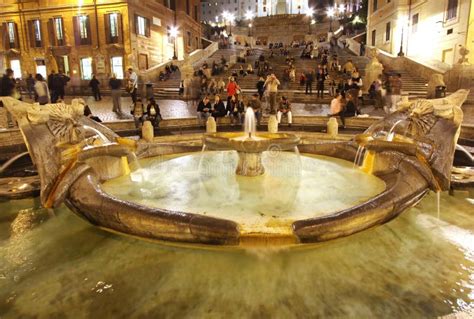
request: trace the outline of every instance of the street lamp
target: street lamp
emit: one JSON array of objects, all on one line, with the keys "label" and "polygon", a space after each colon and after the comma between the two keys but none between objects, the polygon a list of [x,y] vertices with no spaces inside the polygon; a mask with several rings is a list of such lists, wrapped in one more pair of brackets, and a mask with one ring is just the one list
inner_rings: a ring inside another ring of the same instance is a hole
[{"label": "street lamp", "polygon": [[248,21],[249,19],[249,25],[248,23],[249,31],[248,36],[250,37],[252,36],[252,32],[251,31],[252,25],[253,13],[251,11],[247,11],[245,15],[245,17]]},{"label": "street lamp", "polygon": [[173,60],[177,60],[178,59],[177,54],[177,50],[176,45],[177,37],[179,33],[178,27],[174,26],[170,28],[170,35],[174,40],[174,51]]},{"label": "street lamp", "polygon": [[314,13],[314,9],[312,8],[308,8],[307,13],[306,11],[306,16],[307,16],[309,20],[309,25],[308,23],[309,28],[308,30],[308,34],[311,34],[311,25],[314,23],[311,23],[315,20],[312,19]]},{"label": "street lamp", "polygon": [[233,15],[232,13],[228,15],[229,25],[230,26],[229,37],[233,36],[232,35],[232,24],[235,19],[234,13]]},{"label": "street lamp", "polygon": [[327,15],[330,19],[330,30],[328,31],[333,32],[332,26],[332,22],[333,18],[335,15],[335,9],[331,7],[327,9]]},{"label": "street lamp", "polygon": [[404,36],[405,26],[408,22],[408,18],[406,16],[402,16],[401,18],[400,16],[399,22],[401,26],[401,35],[400,50],[398,54],[396,54],[400,57],[401,57],[405,56],[405,52],[404,54],[403,49]]}]

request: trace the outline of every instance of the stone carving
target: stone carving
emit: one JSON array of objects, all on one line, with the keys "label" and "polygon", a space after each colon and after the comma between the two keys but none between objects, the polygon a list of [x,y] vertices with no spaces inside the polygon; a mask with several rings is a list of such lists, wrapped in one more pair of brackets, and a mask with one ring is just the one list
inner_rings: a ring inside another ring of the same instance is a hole
[{"label": "stone carving", "polygon": [[470,52],[466,47],[461,45],[459,51],[459,55],[460,53],[461,57],[458,62],[458,64],[465,65],[470,65],[469,61],[467,57],[468,56]]}]

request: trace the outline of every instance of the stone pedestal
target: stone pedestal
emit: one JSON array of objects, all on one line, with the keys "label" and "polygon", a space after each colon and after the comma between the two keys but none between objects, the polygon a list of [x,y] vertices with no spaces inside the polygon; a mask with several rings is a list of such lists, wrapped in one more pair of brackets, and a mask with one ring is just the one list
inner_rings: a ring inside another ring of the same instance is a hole
[{"label": "stone pedestal", "polygon": [[206,132],[209,133],[216,133],[217,129],[217,125],[215,120],[213,116],[209,117],[206,123]]},{"label": "stone pedestal", "polygon": [[328,122],[327,125],[327,132],[329,136],[334,138],[337,137],[338,133],[338,123],[336,118],[332,117],[331,117]]},{"label": "stone pedestal", "polygon": [[153,142],[154,138],[154,129],[150,121],[146,121],[143,123],[142,130],[142,137],[145,141],[150,143]]},{"label": "stone pedestal", "polygon": [[269,118],[268,123],[268,132],[271,133],[278,133],[278,123],[277,119],[275,115],[271,115]]},{"label": "stone pedestal", "polygon": [[250,153],[238,152],[239,159],[237,168],[236,170],[236,174],[241,176],[254,177],[262,175],[266,172],[262,163],[262,153]]}]

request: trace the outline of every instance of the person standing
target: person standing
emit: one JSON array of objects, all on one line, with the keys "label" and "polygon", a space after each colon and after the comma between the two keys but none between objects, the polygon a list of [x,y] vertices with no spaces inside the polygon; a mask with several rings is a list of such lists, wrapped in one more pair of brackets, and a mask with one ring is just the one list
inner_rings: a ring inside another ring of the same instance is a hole
[{"label": "person standing", "polygon": [[248,107],[250,107],[253,109],[255,116],[257,120],[257,124],[260,125],[261,120],[262,116],[262,106],[261,101],[259,98],[259,94],[253,94],[251,99],[248,104]]},{"label": "person standing", "polygon": [[91,87],[93,95],[94,95],[95,101],[99,101],[102,100],[101,96],[100,87],[100,83],[94,74],[90,82],[89,83],[89,87]]},{"label": "person standing", "polygon": [[109,81],[109,86],[111,90],[111,93],[113,105],[113,112],[117,114],[119,117],[123,117],[123,112],[121,106],[121,101],[122,91],[121,89],[122,85],[122,81],[118,79],[117,80],[116,74],[113,74]]},{"label": "person standing", "polygon": [[260,77],[256,85],[257,90],[260,101],[261,101],[265,92],[265,81],[263,77]]},{"label": "person standing", "polygon": [[52,83],[53,89],[55,93],[55,101],[51,102],[56,103],[60,98],[63,102],[64,101],[65,95],[65,88],[67,84],[70,80],[70,78],[64,74],[61,70],[57,75],[53,77]]},{"label": "person standing", "polygon": [[33,78],[32,74],[29,74],[26,80],[26,86],[28,94],[30,99],[33,99],[35,94],[35,87],[34,89],[35,83],[35,78]]},{"label": "person standing", "polygon": [[322,99],[324,95],[324,86],[327,74],[326,76],[326,74],[325,70],[320,66],[318,70],[317,76],[317,97]]},{"label": "person standing", "polygon": [[39,103],[41,105],[45,105],[49,103],[50,103],[50,96],[48,86],[46,82],[41,74],[36,74],[35,78],[36,82],[34,86],[35,96],[35,101]]},{"label": "person standing", "polygon": [[390,113],[396,112],[398,104],[401,100],[401,94],[402,86],[401,73],[400,75],[399,73],[395,75],[390,77],[391,97],[391,104]]},{"label": "person standing", "polygon": [[48,88],[50,92],[51,98],[51,103],[56,103],[57,99],[57,94],[53,86],[54,80],[55,82],[56,72],[53,70],[52,70],[47,79]]},{"label": "person standing", "polygon": [[233,96],[237,94],[240,89],[236,82],[235,81],[234,77],[230,77],[229,82],[226,89],[227,91],[227,104],[229,104]]},{"label": "person standing", "polygon": [[137,100],[138,84],[138,77],[137,73],[133,71],[133,68],[129,68],[128,71],[128,79],[127,90],[130,94],[133,103],[135,103]]},{"label": "person standing", "polygon": [[[14,71],[11,69],[7,69],[6,72],[1,79],[0,86],[0,96],[5,96],[3,97],[9,96],[15,98],[17,98],[16,87],[16,83],[14,79]],[[7,122],[8,127],[13,127],[14,125],[13,119],[10,113],[8,111],[6,112],[7,116]]]},{"label": "person standing", "polygon": [[276,74],[272,74],[266,78],[268,79],[266,80],[264,85],[266,88],[268,92],[270,108],[270,114],[276,114],[276,107],[277,101],[278,87],[280,84],[280,82],[275,75]]},{"label": "person standing", "polygon": [[305,89],[305,94],[312,94],[312,88],[314,80],[314,72],[311,70],[305,74],[304,79],[306,88]]}]

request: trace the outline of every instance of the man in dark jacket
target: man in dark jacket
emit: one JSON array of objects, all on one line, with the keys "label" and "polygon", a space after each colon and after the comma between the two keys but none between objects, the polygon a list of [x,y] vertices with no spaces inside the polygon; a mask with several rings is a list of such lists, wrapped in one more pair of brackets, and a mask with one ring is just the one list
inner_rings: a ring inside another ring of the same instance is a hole
[{"label": "man in dark jacket", "polygon": [[227,115],[227,111],[223,101],[221,100],[220,96],[216,94],[215,97],[213,108],[212,116],[217,119],[217,118],[224,117]]},{"label": "man in dark jacket", "polygon": [[306,85],[305,94],[312,94],[312,87],[314,79],[314,73],[311,69],[311,71],[308,71],[305,75],[305,83]]},{"label": "man in dark jacket", "polygon": [[[6,72],[1,79],[0,84],[0,96],[4,96],[4,97],[8,96],[13,97],[15,92],[16,83],[14,79],[14,73],[12,69],[7,69]],[[7,119],[8,127],[13,127],[13,120],[11,115],[8,111],[7,114]],[[0,101],[1,106],[3,106]]]},{"label": "man in dark jacket", "polygon": [[62,71],[61,70],[58,74],[52,77],[52,90],[54,94],[54,99],[52,96],[52,103],[56,103],[59,99],[64,100],[65,92],[65,87],[70,80],[70,78],[62,73]]},{"label": "man in dark jacket", "polygon": [[91,81],[89,82],[89,86],[90,86],[96,102],[101,100],[100,84],[95,75],[93,75],[93,77]]}]

